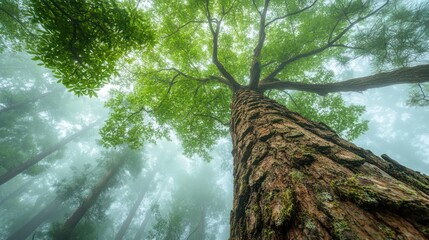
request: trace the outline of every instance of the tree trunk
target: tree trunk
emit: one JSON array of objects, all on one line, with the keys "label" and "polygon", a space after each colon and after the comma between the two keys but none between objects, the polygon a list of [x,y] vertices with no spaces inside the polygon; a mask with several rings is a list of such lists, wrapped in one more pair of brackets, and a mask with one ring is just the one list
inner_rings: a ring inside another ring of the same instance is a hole
[{"label": "tree trunk", "polygon": [[[152,217],[152,208],[150,208],[146,211],[145,216],[143,221],[142,221],[140,226],[134,238],[134,240],[139,240],[143,239],[143,235],[148,224]],[[155,201],[158,201],[163,190],[160,190],[157,194],[155,198],[154,197]]]},{"label": "tree trunk", "polygon": [[144,220],[142,221],[140,226],[134,238],[134,240],[139,240],[143,239],[143,235],[148,224],[152,216],[152,211],[153,210],[149,209],[148,210],[145,214]]},{"label": "tree trunk", "polygon": [[47,92],[35,97],[27,99],[23,101],[18,103],[12,104],[2,109],[0,109],[0,114],[4,112],[5,112],[16,109],[27,104],[32,103],[36,101],[46,97],[50,95],[54,94],[60,91],[61,90],[57,90],[55,91]]},{"label": "tree trunk", "polygon": [[137,211],[137,210],[141,203],[144,197],[147,190],[153,179],[154,175],[152,172],[151,174],[147,176],[147,180],[144,184],[144,186],[141,190],[137,198],[129,212],[127,217],[122,224],[120,229],[117,234],[115,238],[115,240],[120,240],[124,237],[127,230],[128,229],[131,222]]},{"label": "tree trunk", "polygon": [[192,232],[188,238],[190,240],[201,240],[206,239],[205,235],[206,227],[206,210],[205,208],[201,208],[200,217],[198,220],[198,224],[196,226],[193,234]]},{"label": "tree trunk", "polygon": [[34,181],[33,179],[31,180],[29,180],[23,184],[17,189],[11,193],[7,195],[7,196],[0,200],[0,206],[1,206],[10,200],[13,199],[18,196],[26,190]]},{"label": "tree trunk", "polygon": [[400,165],[386,156],[381,158],[342,139],[324,124],[310,121],[254,91],[244,89],[238,91],[233,97],[231,129],[234,161],[234,199],[231,217],[231,239],[429,239],[429,178]]},{"label": "tree trunk", "polygon": [[60,206],[61,205],[61,201],[57,198],[50,203],[48,205],[32,218],[25,224],[7,238],[7,240],[24,240],[32,233],[44,222],[57,214]]},{"label": "tree trunk", "polygon": [[75,211],[66,221],[60,230],[55,234],[54,239],[59,240],[65,240],[70,238],[73,231],[76,226],[83,217],[88,210],[94,205],[97,199],[100,195],[107,187],[109,182],[116,174],[126,161],[126,158],[118,160],[120,161],[114,165],[107,173],[94,187],[91,192],[83,201],[80,205]]},{"label": "tree trunk", "polygon": [[24,171],[28,169],[51,154],[55,152],[68,143],[73,140],[82,135],[97,124],[98,122],[91,124],[78,132],[72,135],[65,138],[56,144],[50,147],[44,151],[24,162],[0,176],[0,185],[4,184],[5,183]]}]

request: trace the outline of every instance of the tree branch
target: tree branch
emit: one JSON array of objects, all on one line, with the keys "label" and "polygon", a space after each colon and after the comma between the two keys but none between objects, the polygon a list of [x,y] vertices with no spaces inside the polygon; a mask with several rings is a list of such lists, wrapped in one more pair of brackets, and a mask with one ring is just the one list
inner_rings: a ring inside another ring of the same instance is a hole
[{"label": "tree branch", "polygon": [[2,11],[8,16],[21,26],[22,29],[30,35],[34,37],[36,35],[34,34],[29,30],[27,28],[23,22],[18,18],[11,13],[5,9],[1,7],[0,8],[1,12]]},{"label": "tree branch", "polygon": [[226,79],[218,76],[214,76],[212,75],[206,78],[198,78],[187,74],[175,68],[168,68],[164,69],[160,69],[159,71],[156,72],[167,71],[173,71],[177,73],[177,75],[180,75],[186,78],[198,81],[199,82],[208,82],[209,80],[213,80],[226,85],[231,88],[229,81]]},{"label": "tree branch", "polygon": [[296,90],[316,93],[323,96],[329,93],[340,92],[359,92],[374,88],[378,88],[398,84],[409,84],[429,82],[429,64],[412,67],[408,67],[402,68],[389,72],[380,73],[369,76],[351,79],[345,81],[325,84],[312,84],[296,82],[281,81],[277,79],[273,82],[261,84],[257,90],[262,92],[271,89],[286,90]]},{"label": "tree branch", "polygon": [[224,126],[229,127],[230,123],[228,122],[224,122],[220,119],[212,115],[200,114],[194,114],[194,116],[197,116],[209,118],[214,120]]},{"label": "tree branch", "polygon": [[253,90],[257,88],[260,77],[261,69],[261,64],[259,59],[264,43],[266,35],[265,30],[266,24],[265,26],[266,17],[270,0],[265,0],[264,7],[260,18],[259,35],[259,39],[253,53],[253,57],[252,64],[250,70],[250,77],[249,88]]},{"label": "tree branch", "polygon": [[190,21],[178,27],[177,29],[170,33],[166,35],[161,37],[161,39],[165,39],[170,37],[178,32],[183,28],[192,23],[204,23],[207,21],[196,20],[192,20],[194,21]]},{"label": "tree branch", "polygon": [[252,0],[253,5],[256,10],[261,17],[262,14],[260,10],[259,10],[256,4],[255,0]]},{"label": "tree branch", "polygon": [[[298,60],[318,54],[331,47],[336,47],[335,43],[339,40],[352,28],[358,23],[372,16],[382,9],[385,5],[386,6],[389,1],[390,0],[387,0],[383,5],[368,14],[367,15],[362,17],[358,17],[356,20],[351,23],[336,36],[333,39],[331,35],[328,39],[328,41],[325,45],[318,48],[305,53],[299,54],[280,63],[278,67],[275,70],[262,80],[262,82],[268,82],[274,80],[275,80],[275,78],[287,65],[292,63]],[[332,35],[335,30],[335,26],[334,28],[331,33]]]},{"label": "tree branch", "polygon": [[[209,8],[209,0],[206,0],[206,15],[209,25],[210,30],[213,36],[213,42],[212,61],[215,65],[221,74],[226,78],[229,83],[230,88],[234,91],[238,90],[241,86],[234,78],[225,68],[218,58],[218,42],[220,27],[222,19],[221,20],[217,20],[212,18],[211,15]],[[216,28],[213,27],[213,22],[217,23],[216,24]],[[223,18],[226,13],[224,12]]]},{"label": "tree branch", "polygon": [[287,18],[288,17],[299,14],[309,9],[315,5],[318,0],[315,0],[312,4],[299,10],[295,12],[289,13],[279,17],[275,18],[271,20],[265,24],[265,27],[269,27],[268,26],[276,21]]}]

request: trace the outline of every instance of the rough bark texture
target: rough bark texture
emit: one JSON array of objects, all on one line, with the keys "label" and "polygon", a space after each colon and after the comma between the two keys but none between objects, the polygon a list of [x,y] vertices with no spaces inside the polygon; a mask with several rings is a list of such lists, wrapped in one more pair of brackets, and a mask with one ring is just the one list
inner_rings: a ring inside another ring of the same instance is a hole
[{"label": "rough bark texture", "polygon": [[84,199],[80,205],[70,217],[66,221],[58,233],[55,234],[54,239],[59,240],[63,240],[70,239],[72,233],[74,229],[79,222],[83,217],[88,210],[94,205],[97,199],[100,195],[107,187],[109,182],[116,174],[124,163],[125,163],[126,159],[125,158],[119,160],[117,164],[108,171],[104,176],[94,187],[89,195]]},{"label": "rough bark texture", "polygon": [[232,105],[231,133],[233,142],[234,170],[234,201],[231,216],[231,239],[429,239],[429,178],[419,173],[403,167],[385,155],[381,158],[342,139],[324,124],[312,122],[254,91],[243,89],[235,93]]}]

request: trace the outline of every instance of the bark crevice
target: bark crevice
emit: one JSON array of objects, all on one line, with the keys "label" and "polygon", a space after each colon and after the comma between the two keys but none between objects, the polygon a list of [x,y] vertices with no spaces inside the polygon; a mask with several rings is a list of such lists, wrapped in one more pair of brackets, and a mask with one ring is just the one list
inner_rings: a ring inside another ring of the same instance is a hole
[{"label": "bark crevice", "polygon": [[231,132],[234,148],[234,207],[231,213],[231,239],[429,239],[429,197],[427,193],[429,182],[427,176],[406,168],[391,160],[381,158],[342,139],[326,125],[308,120],[254,91],[247,89],[241,89],[235,93],[231,107],[232,111]]}]

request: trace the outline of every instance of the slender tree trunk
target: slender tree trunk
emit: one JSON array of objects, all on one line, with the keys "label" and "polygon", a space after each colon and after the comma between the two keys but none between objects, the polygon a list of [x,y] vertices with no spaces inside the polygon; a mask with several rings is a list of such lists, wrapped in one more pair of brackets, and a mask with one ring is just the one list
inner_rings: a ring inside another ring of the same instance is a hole
[{"label": "slender tree trunk", "polygon": [[143,239],[143,235],[148,224],[151,219],[152,215],[152,211],[153,210],[149,209],[148,210],[145,214],[144,220],[142,221],[140,226],[134,238],[134,240],[139,240]]},{"label": "slender tree trunk", "polygon": [[55,91],[47,92],[35,97],[27,99],[23,101],[18,103],[12,104],[2,109],[0,109],[0,114],[4,112],[10,111],[11,110],[18,109],[18,108],[30,103],[32,103],[36,101],[44,98],[48,96],[56,93],[60,91],[61,90],[57,90]]},{"label": "slender tree trunk", "polygon": [[[143,235],[148,224],[152,217],[152,208],[149,208],[145,214],[144,220],[142,221],[138,230],[134,238],[134,240],[139,240],[143,239]],[[162,192],[162,190],[160,190],[157,194],[155,198],[153,199],[158,200]]]},{"label": "slender tree trunk", "polygon": [[233,142],[234,170],[234,199],[231,217],[231,239],[429,239],[429,177],[401,166],[386,156],[381,158],[342,139],[324,124],[312,122],[254,91],[243,89],[236,92],[231,106],[232,110],[231,133]]},{"label": "slender tree trunk", "polygon": [[192,231],[187,239],[188,240],[201,240],[206,239],[205,235],[206,227],[206,209],[204,208],[202,208],[200,214],[200,218],[199,218],[197,223],[193,229],[190,230]]},{"label": "slender tree trunk", "polygon": [[94,127],[97,123],[98,122],[91,124],[78,132],[72,135],[65,138],[56,144],[48,148],[35,156],[24,162],[0,176],[0,185],[2,185],[16,176],[42,160],[46,157],[55,152],[68,143],[73,140],[81,136],[85,133],[90,129]]},{"label": "slender tree trunk", "polygon": [[23,184],[17,189],[2,199],[0,201],[0,206],[7,202],[11,199],[13,199],[18,196],[26,190],[34,181],[35,180],[29,180]]},{"label": "slender tree trunk", "polygon": [[73,231],[76,226],[83,217],[88,210],[94,205],[97,199],[103,191],[107,188],[109,181],[113,178],[123,165],[127,159],[125,158],[119,160],[107,173],[93,188],[91,192],[83,201],[80,205],[75,211],[66,221],[60,230],[55,234],[54,239],[59,240],[65,240],[70,238]]},{"label": "slender tree trunk", "polygon": [[146,179],[148,180],[144,183],[144,187],[141,190],[136,200],[130,210],[126,218],[122,224],[115,238],[116,240],[120,240],[123,239],[128,228],[137,211],[137,210],[141,203],[144,197],[147,190],[153,179],[154,175],[152,172]]},{"label": "slender tree trunk", "polygon": [[58,214],[58,211],[61,204],[61,200],[58,198],[56,198],[37,214],[33,217],[25,224],[22,226],[8,237],[7,240],[24,240],[39,227],[42,223]]}]

